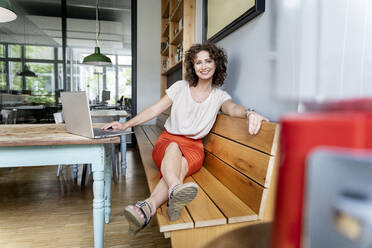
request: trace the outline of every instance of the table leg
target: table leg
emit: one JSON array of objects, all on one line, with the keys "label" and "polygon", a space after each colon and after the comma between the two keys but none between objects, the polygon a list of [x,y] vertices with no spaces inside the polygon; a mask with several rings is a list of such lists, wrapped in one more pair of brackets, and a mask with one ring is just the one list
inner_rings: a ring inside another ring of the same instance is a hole
[{"label": "table leg", "polygon": [[118,149],[116,149],[117,145],[118,144],[112,144],[111,146],[111,150],[112,168],[112,172],[115,185],[116,184],[118,183],[118,155]]},{"label": "table leg", "polygon": [[105,167],[105,222],[107,225],[110,221],[111,207],[111,147],[112,149],[111,145],[105,145],[106,166]]},{"label": "table leg", "polygon": [[[124,177],[126,174],[126,135],[121,135],[120,138],[121,156],[122,174]],[[123,123],[126,122],[126,117],[120,117],[120,118],[119,122]]]},{"label": "table leg", "polygon": [[[94,197],[93,202],[93,214],[94,236],[94,247],[97,248],[103,247],[104,233],[104,178],[104,171],[95,171],[93,168],[93,193]],[[103,163],[102,168],[104,165]]]},{"label": "table leg", "polygon": [[121,160],[122,168],[122,175],[125,176],[126,174],[126,147],[127,149],[126,144],[126,135],[121,135],[120,138],[121,152],[121,156],[122,162]]}]

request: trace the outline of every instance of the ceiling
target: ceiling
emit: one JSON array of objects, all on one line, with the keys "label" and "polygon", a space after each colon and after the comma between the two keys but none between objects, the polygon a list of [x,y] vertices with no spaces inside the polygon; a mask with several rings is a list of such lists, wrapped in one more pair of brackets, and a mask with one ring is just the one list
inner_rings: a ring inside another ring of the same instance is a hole
[{"label": "ceiling", "polygon": [[[47,16],[54,17],[61,17],[61,0],[12,0],[15,2],[29,15]],[[131,9],[131,0],[99,0],[99,16],[100,20],[113,21],[120,21],[123,14],[130,13]],[[66,0],[67,10],[67,18],[73,18],[82,19],[95,20],[95,16],[96,0]]]},{"label": "ceiling", "polygon": [[[12,43],[20,43],[61,46],[62,44],[61,0],[10,0],[17,13],[17,18],[14,22],[0,24],[0,41]],[[131,0],[99,0],[99,7],[100,33],[98,41],[102,52],[129,55],[131,46]],[[67,46],[74,48],[80,52],[89,51],[96,45],[96,27],[95,16],[96,0],[66,0],[67,10]]]}]

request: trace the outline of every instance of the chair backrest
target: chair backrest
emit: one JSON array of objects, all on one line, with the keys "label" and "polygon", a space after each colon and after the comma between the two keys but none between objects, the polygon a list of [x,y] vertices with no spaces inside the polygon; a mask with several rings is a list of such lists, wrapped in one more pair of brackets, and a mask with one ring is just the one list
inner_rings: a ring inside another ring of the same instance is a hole
[{"label": "chair backrest", "polygon": [[56,124],[60,124],[64,123],[63,113],[61,112],[57,112],[53,114],[54,120]]},{"label": "chair backrest", "polygon": [[16,120],[17,110],[15,109],[12,110],[4,109],[2,111],[1,109],[2,121],[5,124],[16,124]]}]

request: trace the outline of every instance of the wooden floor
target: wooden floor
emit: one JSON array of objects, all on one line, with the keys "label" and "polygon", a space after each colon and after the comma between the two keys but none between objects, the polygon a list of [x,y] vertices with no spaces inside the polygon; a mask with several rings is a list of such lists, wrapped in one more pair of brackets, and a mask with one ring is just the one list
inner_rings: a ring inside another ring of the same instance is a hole
[{"label": "wooden floor", "polygon": [[[92,175],[87,180],[85,190],[80,190],[80,175],[77,184],[73,179],[71,166],[65,166],[60,177],[56,177],[57,166],[49,166],[47,167],[37,167],[5,169],[0,169],[0,248],[20,248],[35,247],[39,248],[50,247],[93,247],[92,200]],[[147,183],[137,149],[129,149],[127,153],[128,170],[126,178],[122,177],[117,185],[112,184],[112,204],[111,223],[105,226],[105,247],[134,247],[143,248],[154,247],[158,248],[171,247],[169,239],[165,239],[158,229],[156,219],[152,220],[151,224],[134,238],[127,235],[128,225],[123,215],[123,206],[149,196]]]}]

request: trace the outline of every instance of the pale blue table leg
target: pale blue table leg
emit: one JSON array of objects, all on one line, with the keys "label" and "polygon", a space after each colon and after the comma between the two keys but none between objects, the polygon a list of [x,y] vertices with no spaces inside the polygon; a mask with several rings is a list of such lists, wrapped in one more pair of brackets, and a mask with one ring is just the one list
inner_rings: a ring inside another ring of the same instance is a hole
[{"label": "pale blue table leg", "polygon": [[107,225],[110,221],[111,207],[111,145],[105,145],[105,154],[106,158],[105,174],[105,222]]},{"label": "pale blue table leg", "polygon": [[102,171],[93,171],[93,192],[94,196],[93,205],[93,214],[94,234],[94,247],[103,247],[104,219],[104,172]]},{"label": "pale blue table leg", "polygon": [[93,192],[94,196],[93,203],[93,214],[94,236],[94,248],[103,248],[104,240],[104,229],[105,207],[104,209],[105,201],[105,181],[104,183],[105,175],[105,168],[108,166],[105,166],[105,152],[103,149],[101,156],[101,160],[96,164],[92,164],[93,180]]},{"label": "pale blue table leg", "polygon": [[73,172],[74,180],[76,181],[78,177],[78,166],[79,165],[75,164],[71,166],[73,166]]},{"label": "pale blue table leg", "polygon": [[[126,135],[122,135],[120,136],[121,154],[121,159],[122,171],[122,175],[125,176],[126,174],[126,167],[127,169],[126,162]],[[121,117],[119,121],[120,122],[126,122],[126,118],[122,117]]]},{"label": "pale blue table leg", "polygon": [[126,161],[126,147],[127,149],[126,140],[126,135],[122,135],[120,136],[121,152],[121,158],[122,162],[121,160],[122,168],[122,175],[125,176],[126,174],[126,170],[127,166]]}]

